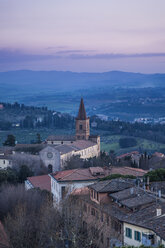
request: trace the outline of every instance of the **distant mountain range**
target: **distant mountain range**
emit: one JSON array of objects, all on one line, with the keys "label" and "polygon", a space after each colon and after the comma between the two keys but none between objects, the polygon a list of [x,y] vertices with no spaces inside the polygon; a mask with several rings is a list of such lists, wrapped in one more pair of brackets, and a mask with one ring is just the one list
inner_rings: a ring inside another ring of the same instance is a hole
[{"label": "distant mountain range", "polygon": [[23,70],[19,71],[0,72],[0,89],[2,93],[8,93],[5,91],[12,90],[10,91],[17,90],[23,93],[24,91],[29,92],[42,92],[46,90],[49,91],[53,90],[62,92],[88,88],[112,87],[131,88],[157,87],[165,87],[165,74],[145,74],[125,72],[118,71],[114,71],[99,73],[80,73],[65,71],[67,72],[59,71],[34,71]]}]

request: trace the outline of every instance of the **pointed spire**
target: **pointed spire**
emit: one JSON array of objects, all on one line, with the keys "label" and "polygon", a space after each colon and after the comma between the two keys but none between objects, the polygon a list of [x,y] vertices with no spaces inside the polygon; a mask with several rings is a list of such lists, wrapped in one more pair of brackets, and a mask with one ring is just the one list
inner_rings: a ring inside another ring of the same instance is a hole
[{"label": "pointed spire", "polygon": [[84,104],[83,99],[82,97],[81,100],[78,114],[77,119],[82,120],[86,120],[87,118]]}]

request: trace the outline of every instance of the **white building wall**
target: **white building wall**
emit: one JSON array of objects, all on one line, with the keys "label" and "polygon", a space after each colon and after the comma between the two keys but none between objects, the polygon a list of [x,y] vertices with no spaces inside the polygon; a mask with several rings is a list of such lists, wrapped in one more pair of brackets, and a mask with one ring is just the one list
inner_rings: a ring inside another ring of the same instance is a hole
[{"label": "white building wall", "polygon": [[74,190],[78,188],[82,188],[87,186],[96,182],[98,180],[92,181],[88,181],[72,182],[74,183],[70,182],[59,182],[54,179],[51,176],[51,193],[53,194],[54,202],[58,204],[59,204],[62,199],[62,187],[64,186],[66,188],[67,194],[69,194]]},{"label": "white building wall", "polygon": [[8,167],[11,167],[12,165],[12,161],[8,159],[5,158],[3,159],[4,158],[0,159],[0,169],[4,169]]},{"label": "white building wall", "polygon": [[26,180],[25,183],[25,189],[28,190],[34,188],[33,185],[28,181],[30,180]]},{"label": "white building wall", "polygon": [[79,150],[81,151],[77,151],[73,154],[76,155],[81,155],[79,156],[83,159],[87,159],[93,157],[98,157],[100,152],[98,144],[96,144],[92,146],[85,149]]},{"label": "white building wall", "polygon": [[[155,241],[158,245],[160,241],[160,237],[156,235],[153,231],[142,227],[133,225],[126,223],[124,223],[124,245],[126,245],[138,247],[143,244],[142,239],[142,235],[143,233],[148,234],[154,234]],[[136,231],[140,232],[141,236],[141,241],[139,241],[135,240],[134,233]],[[130,228],[132,231],[132,238],[130,238],[126,237],[126,228]]]}]

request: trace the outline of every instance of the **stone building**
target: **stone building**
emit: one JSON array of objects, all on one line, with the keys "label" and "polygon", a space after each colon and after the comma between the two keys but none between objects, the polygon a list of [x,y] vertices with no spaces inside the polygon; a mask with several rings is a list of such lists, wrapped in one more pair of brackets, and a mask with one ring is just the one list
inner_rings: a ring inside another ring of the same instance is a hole
[{"label": "stone building", "polygon": [[113,179],[114,180],[102,181],[89,185],[87,189],[78,189],[73,192],[71,196],[70,205],[68,210],[70,211],[71,217],[79,218],[79,222],[81,227],[90,239],[92,242],[93,247],[97,248],[118,247],[123,245],[139,247],[140,245],[151,246],[155,247],[165,243],[165,212],[164,199],[160,198],[156,199],[155,195],[139,187],[135,186],[133,180]]},{"label": "stone building", "polygon": [[49,136],[45,142],[48,145],[43,149],[41,150],[39,154],[41,159],[45,165],[47,167],[48,167],[50,172],[53,172],[58,171],[63,169],[66,164],[67,161],[73,156],[79,155],[82,159],[87,159],[93,157],[98,157],[100,153],[100,136],[96,135],[90,135],[90,118],[86,116],[86,113],[84,103],[82,98],[81,100],[77,117],[76,120],[76,131],[75,136],[68,135],[53,135]]}]

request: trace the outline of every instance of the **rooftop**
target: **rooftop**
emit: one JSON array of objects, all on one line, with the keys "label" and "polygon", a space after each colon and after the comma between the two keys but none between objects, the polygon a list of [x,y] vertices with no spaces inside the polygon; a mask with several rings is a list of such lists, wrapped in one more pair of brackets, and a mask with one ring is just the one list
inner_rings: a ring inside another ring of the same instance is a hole
[{"label": "rooftop", "polygon": [[53,147],[61,153],[59,154],[65,154],[76,150],[76,148],[71,147],[73,146],[64,145],[66,144],[62,145]]},{"label": "rooftop", "polygon": [[98,174],[93,175],[91,172],[91,166],[90,168],[82,169],[78,169],[66,170],[53,173],[51,175],[53,178],[60,182],[69,181],[81,181],[96,180],[100,178],[102,178],[109,174],[108,173],[107,169],[104,169],[100,167],[96,167],[98,171],[98,168],[100,168],[102,173],[100,174],[96,173]]},{"label": "rooftop", "polygon": [[69,135],[50,135],[52,136],[48,136],[47,141],[75,141],[76,140],[75,136]]},{"label": "rooftop", "polygon": [[76,149],[80,150],[85,149],[89,147],[94,146],[96,143],[93,142],[88,140],[75,140],[77,141],[73,141],[73,143],[67,145],[71,146]]},{"label": "rooftop", "polygon": [[42,190],[46,190],[51,191],[51,177],[50,179],[49,175],[42,175],[40,176],[28,177],[27,180],[36,188],[40,188]]},{"label": "rooftop", "polygon": [[123,205],[131,209],[136,208],[140,206],[142,206],[146,205],[155,201],[155,198],[152,196],[148,194],[144,194],[140,195],[137,194],[136,196],[132,198],[132,197],[129,198],[122,201],[120,201],[122,205]]},{"label": "rooftop", "polygon": [[118,174],[127,175],[131,175],[137,177],[143,177],[148,171],[142,169],[129,167],[111,167],[111,174]]},{"label": "rooftop", "polygon": [[127,153],[117,156],[117,159],[121,159],[132,155],[138,155],[140,153],[137,151],[133,151],[128,153]]},{"label": "rooftop", "polygon": [[134,184],[132,180],[132,183],[129,179],[129,181],[119,178],[115,179],[103,181],[98,182],[91,185],[88,187],[100,193],[107,193],[121,191],[121,190],[129,188],[133,186]]},{"label": "rooftop", "polygon": [[80,107],[79,105],[79,110],[77,118],[79,120],[86,120],[87,118],[84,104],[83,99],[84,98],[81,98]]}]

